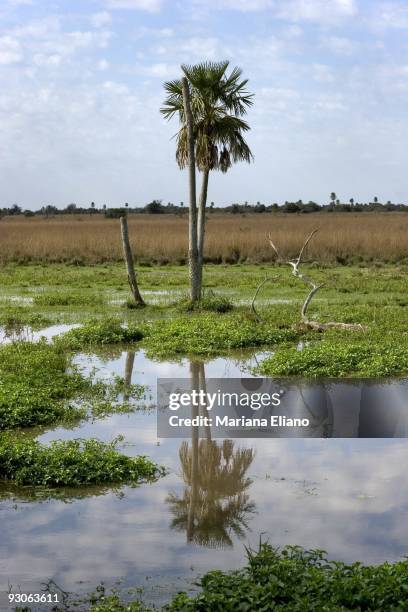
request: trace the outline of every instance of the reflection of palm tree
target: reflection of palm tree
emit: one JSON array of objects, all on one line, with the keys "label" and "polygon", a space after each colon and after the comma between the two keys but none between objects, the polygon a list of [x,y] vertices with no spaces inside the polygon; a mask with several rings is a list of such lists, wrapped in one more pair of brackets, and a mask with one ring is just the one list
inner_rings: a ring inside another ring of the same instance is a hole
[{"label": "reflection of palm tree", "polygon": [[124,384],[124,400],[129,401],[133,368],[134,364],[135,356],[135,351],[128,351],[126,355],[125,369]]},{"label": "reflection of palm tree", "polygon": [[[205,368],[204,363],[200,362],[198,366],[199,372],[199,386],[200,390],[203,390],[206,394],[206,387]],[[206,438],[211,441],[211,427],[208,425],[204,426],[206,434]],[[206,403],[202,408],[201,412],[203,416],[208,416],[207,408]]]},{"label": "reflection of palm tree", "polygon": [[179,453],[183,479],[186,485],[183,495],[179,497],[171,492],[166,499],[173,515],[172,528],[181,531],[187,531],[187,541],[211,547],[219,547],[232,546],[232,534],[242,538],[248,526],[247,522],[249,515],[255,512],[255,506],[246,492],[252,481],[245,475],[254,458],[254,449],[234,449],[234,442],[226,439],[221,443],[208,440],[198,441],[198,437],[189,448],[188,442],[182,442]]}]

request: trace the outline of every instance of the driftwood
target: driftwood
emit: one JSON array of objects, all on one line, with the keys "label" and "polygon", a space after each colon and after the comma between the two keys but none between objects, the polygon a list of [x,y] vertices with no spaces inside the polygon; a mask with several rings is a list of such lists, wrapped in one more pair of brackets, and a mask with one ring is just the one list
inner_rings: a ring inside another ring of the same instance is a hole
[{"label": "driftwood", "polygon": [[[288,264],[292,267],[292,274],[311,288],[301,308],[301,324],[307,328],[319,331],[324,331],[331,328],[336,328],[357,331],[363,331],[367,328],[360,324],[356,324],[336,322],[321,323],[307,318],[307,310],[313,298],[316,294],[325,284],[316,284],[314,280],[300,271],[300,267],[305,250],[307,246],[314,236],[318,231],[318,229],[314,229],[305,240],[301,248],[297,258],[290,260],[283,259],[272,239],[270,234],[268,234],[268,239],[271,246],[277,256],[277,261],[281,261]],[[261,288],[269,278],[265,278],[257,288],[252,301],[252,309],[259,320],[259,316],[255,308],[255,300]]]}]

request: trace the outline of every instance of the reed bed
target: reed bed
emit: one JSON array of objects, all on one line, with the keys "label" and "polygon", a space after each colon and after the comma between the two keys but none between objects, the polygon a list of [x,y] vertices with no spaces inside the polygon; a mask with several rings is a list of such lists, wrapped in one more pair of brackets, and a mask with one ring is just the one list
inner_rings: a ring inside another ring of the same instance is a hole
[{"label": "reed bed", "polygon": [[[385,213],[277,214],[271,213],[244,215],[208,213],[205,256],[208,263],[232,263],[245,262],[258,263],[274,260],[274,255],[266,237],[267,232],[271,232],[274,242],[285,256],[294,256],[309,232],[317,226],[320,230],[308,248],[307,259],[324,263],[391,262],[408,262],[408,213]],[[0,220],[0,262],[46,262],[95,263],[120,260],[122,256],[119,219],[106,219],[102,214],[88,215],[68,215],[45,218],[6,217]],[[188,216],[131,214],[129,218],[129,231],[135,259],[142,264],[157,263],[175,263],[182,264],[186,262]]]}]

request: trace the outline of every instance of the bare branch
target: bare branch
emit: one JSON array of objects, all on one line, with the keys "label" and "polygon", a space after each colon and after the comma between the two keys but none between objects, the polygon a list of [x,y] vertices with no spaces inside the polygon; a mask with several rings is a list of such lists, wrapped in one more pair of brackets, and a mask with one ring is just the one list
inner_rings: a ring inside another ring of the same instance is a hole
[{"label": "bare branch", "polygon": [[310,234],[305,241],[299,253],[299,255],[297,259],[297,265],[298,267],[301,262],[302,256],[308,244],[313,237],[319,230],[319,228],[315,228]]},{"label": "bare branch", "polygon": [[359,324],[336,322],[318,323],[320,322],[309,320],[302,321],[306,327],[313,330],[321,332],[325,331],[328,329],[344,329],[352,331],[367,331],[367,326]]},{"label": "bare branch", "polygon": [[262,320],[258,312],[256,311],[255,306],[255,301],[257,297],[260,290],[267,281],[273,279],[269,279],[269,277],[266,277],[258,286],[253,297],[251,304],[251,308],[258,322],[261,322]]},{"label": "bare branch", "polygon": [[[289,260],[284,260],[287,264],[291,266],[293,275],[301,280],[311,288],[301,308],[301,322],[309,328],[319,331],[323,331],[330,328],[334,328],[347,329],[357,331],[364,331],[368,328],[360,324],[339,323],[335,322],[321,323],[307,319],[307,310],[313,298],[316,294],[325,284],[318,285],[308,276],[300,272],[299,267],[302,261],[303,255],[307,246],[313,237],[320,229],[316,227],[309,235],[304,242],[301,248],[297,259]],[[252,309],[259,322],[260,318],[255,309],[255,300],[262,286],[268,279],[266,278],[258,287],[252,301]],[[268,235],[269,243],[279,259],[282,260],[279,252],[269,233]]]},{"label": "bare branch", "polygon": [[324,285],[325,284],[321,284],[319,285],[314,285],[311,290],[304,303],[301,310],[301,317],[303,322],[307,321],[306,312],[309,305],[312,299],[319,289],[321,289]]}]

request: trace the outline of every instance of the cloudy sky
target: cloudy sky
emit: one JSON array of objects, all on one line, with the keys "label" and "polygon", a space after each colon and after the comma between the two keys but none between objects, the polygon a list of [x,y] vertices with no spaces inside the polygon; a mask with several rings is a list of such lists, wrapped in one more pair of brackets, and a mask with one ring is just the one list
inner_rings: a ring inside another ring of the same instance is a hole
[{"label": "cloudy sky", "polygon": [[17,203],[28,209],[51,203],[62,207],[71,202],[87,205],[94,200],[98,205],[143,204],[154,198],[176,202],[187,201],[187,176],[175,166],[173,137],[178,122],[165,123],[159,114],[163,81],[178,76],[180,63],[227,59],[243,68],[256,102],[248,117],[252,129],[248,139],[256,159],[252,165],[238,165],[226,175],[211,175],[209,198],[219,204],[241,201],[281,202],[286,200],[325,201],[333,190],[343,199],[369,200],[375,196],[400,202],[408,199],[406,175],[408,68],[408,5],[407,1],[353,0],[151,0],[2,0],[0,7],[0,207]]}]

